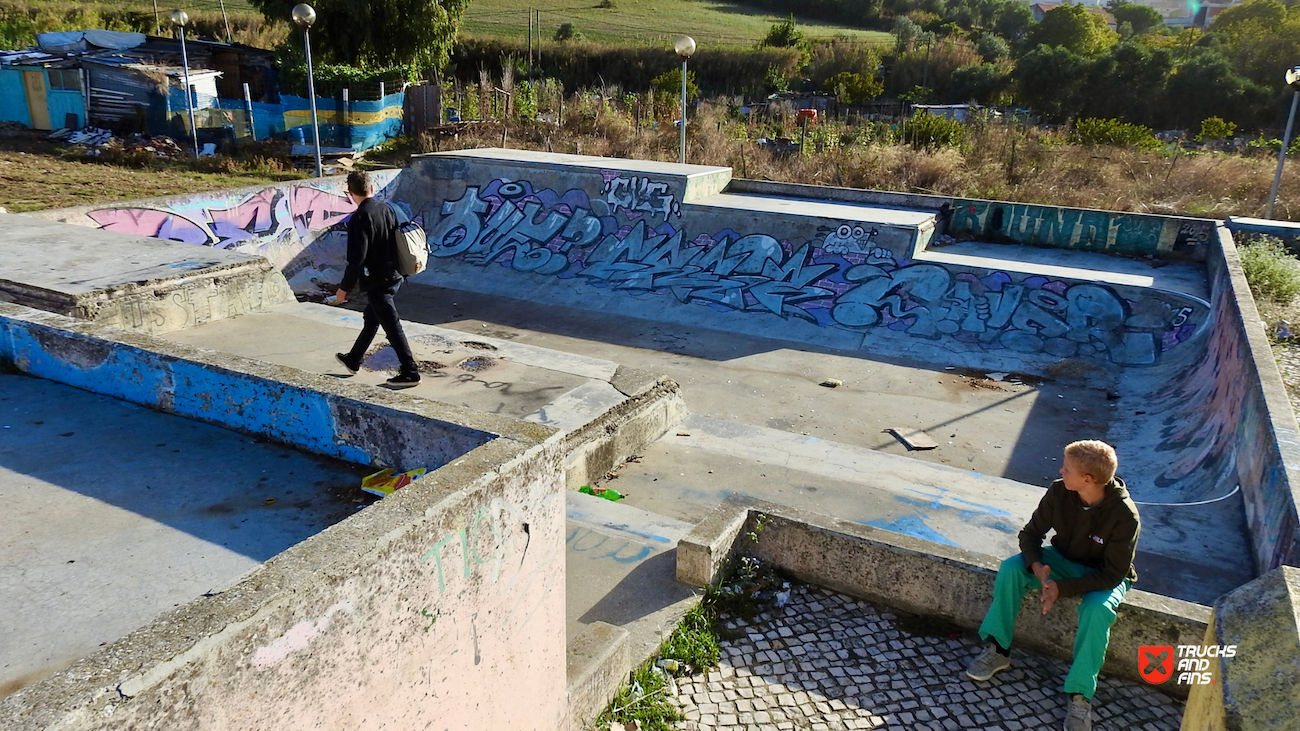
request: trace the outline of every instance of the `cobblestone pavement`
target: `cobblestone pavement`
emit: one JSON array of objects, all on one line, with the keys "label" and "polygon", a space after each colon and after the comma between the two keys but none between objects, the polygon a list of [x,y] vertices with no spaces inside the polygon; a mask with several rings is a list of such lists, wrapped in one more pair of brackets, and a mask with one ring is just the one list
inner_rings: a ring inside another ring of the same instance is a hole
[{"label": "cobblestone pavement", "polygon": [[[675,699],[687,719],[677,725],[683,731],[751,731],[759,729],[807,729],[815,731],[850,729],[922,730],[995,729],[1002,731],[1062,728],[1066,697],[1060,690],[1069,667],[1065,662],[1013,648],[1013,667],[986,683],[971,682],[964,674],[965,665],[981,648],[973,633],[942,632],[938,637],[907,632],[912,623],[873,605],[816,587],[794,586],[787,606],[759,615],[751,625],[737,620],[732,626],[744,634],[740,639],[724,641],[721,667],[706,674],[678,678]],[[1184,704],[1144,686],[1103,676],[1092,706],[1095,730],[1177,731]]]}]

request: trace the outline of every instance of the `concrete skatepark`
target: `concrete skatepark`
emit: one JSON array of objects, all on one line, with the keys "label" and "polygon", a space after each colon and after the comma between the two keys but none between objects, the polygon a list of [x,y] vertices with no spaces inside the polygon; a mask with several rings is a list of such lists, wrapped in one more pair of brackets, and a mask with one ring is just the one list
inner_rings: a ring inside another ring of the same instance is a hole
[{"label": "concrete skatepark", "polygon": [[[346,204],[337,180],[3,218],[5,357],[18,371],[147,407],[129,417],[204,422],[289,448],[259,444],[220,499],[141,500],[139,490],[97,493],[10,456],[21,514],[42,532],[6,548],[15,568],[41,553],[40,586],[59,594],[59,556],[39,547],[60,531],[41,517],[70,490],[99,502],[78,507],[147,517],[163,537],[105,537],[117,550],[181,555],[223,545],[233,560],[182,581],[144,560],[113,591],[139,585],[159,600],[122,617],[119,631],[68,637],[61,655],[26,656],[0,679],[13,694],[0,708],[17,728],[87,728],[218,708],[248,683],[270,684],[234,725],[281,713],[327,718],[301,700],[331,679],[359,689],[382,683],[390,701],[436,696],[484,729],[515,721],[541,729],[580,723],[599,709],[626,667],[650,654],[694,596],[681,577],[679,542],[732,496],[749,495],[944,550],[1003,557],[1056,469],[1063,444],[1091,436],[1114,442],[1144,519],[1137,586],[1154,597],[1150,616],[1181,617],[1180,636],[1202,635],[1216,599],[1296,558],[1295,424],[1225,228],[1212,221],[732,180],[729,169],[481,149],[417,157],[409,168],[381,175],[381,195],[428,230],[432,264],[398,295],[426,380],[404,395],[378,388],[392,353],[378,348],[359,377],[344,381],[331,359],[360,329],[359,312],[309,302],[341,274]],[[324,483],[341,485],[363,466],[431,467],[432,477],[364,509],[269,493],[259,469],[286,488],[283,464],[300,461]],[[15,414],[86,396],[12,375]],[[122,600],[98,589],[79,602],[31,601],[32,613],[54,606],[69,622]],[[537,700],[529,717],[483,706],[503,682]],[[925,429],[940,445],[932,451],[908,452],[883,428]],[[416,723],[397,711],[337,709],[350,722]],[[616,505],[571,490],[596,480],[629,495]],[[62,436],[32,429],[23,452],[59,449]],[[80,447],[87,466],[108,457],[111,433]],[[204,464],[166,452],[146,462],[152,471]],[[538,612],[502,610],[525,597]],[[558,668],[568,644],[568,694]],[[302,515],[264,517],[274,504]],[[450,671],[424,672],[451,653]],[[192,630],[186,643],[167,626]]]}]

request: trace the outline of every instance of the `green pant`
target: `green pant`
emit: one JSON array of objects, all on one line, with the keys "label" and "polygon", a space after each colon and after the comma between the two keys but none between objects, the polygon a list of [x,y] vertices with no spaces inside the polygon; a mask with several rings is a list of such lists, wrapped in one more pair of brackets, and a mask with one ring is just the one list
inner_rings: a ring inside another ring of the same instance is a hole
[{"label": "green pant", "polygon": [[[1077,693],[1091,699],[1095,693],[1098,674],[1104,662],[1111,626],[1116,618],[1116,611],[1131,583],[1125,579],[1114,589],[1083,594],[1078,608],[1079,624],[1073,651],[1073,663],[1064,685],[1064,692],[1071,694]],[[995,583],[993,601],[979,630],[980,637],[985,640],[994,640],[1003,648],[1011,648],[1016,619],[1026,592],[1031,589],[1041,589],[1041,583],[1026,567],[1023,557],[1018,554],[1002,562]],[[1042,562],[1050,568],[1052,579],[1077,578],[1094,570],[1070,561],[1051,546],[1043,548]]]}]

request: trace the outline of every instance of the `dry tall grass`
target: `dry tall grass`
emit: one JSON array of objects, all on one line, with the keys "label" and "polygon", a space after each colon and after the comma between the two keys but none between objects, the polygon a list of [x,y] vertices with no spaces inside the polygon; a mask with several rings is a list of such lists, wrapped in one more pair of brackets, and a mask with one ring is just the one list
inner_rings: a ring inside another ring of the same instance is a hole
[{"label": "dry tall grass", "polygon": [[[848,128],[831,122],[812,129],[806,155],[779,155],[756,144],[758,136],[775,132],[770,124],[736,122],[725,105],[704,105],[688,130],[688,156],[691,163],[732,166],[738,177],[835,186],[912,192],[1116,210],[1211,217],[1262,216],[1276,163],[1275,158],[1181,151],[1147,152],[1131,149],[1069,145],[1065,133],[994,125],[969,125],[963,146],[926,152],[897,142],[897,132],[884,125]],[[562,124],[510,122],[509,145],[518,148],[614,157],[676,161],[679,135],[664,104],[657,129],[653,121],[637,123],[616,98],[583,95],[566,99]],[[501,139],[500,126],[493,125],[449,139],[424,138],[417,143],[422,151],[498,146]],[[1300,220],[1300,170],[1287,166],[1274,215],[1287,220]],[[797,141],[800,133],[789,120],[784,132]]]}]

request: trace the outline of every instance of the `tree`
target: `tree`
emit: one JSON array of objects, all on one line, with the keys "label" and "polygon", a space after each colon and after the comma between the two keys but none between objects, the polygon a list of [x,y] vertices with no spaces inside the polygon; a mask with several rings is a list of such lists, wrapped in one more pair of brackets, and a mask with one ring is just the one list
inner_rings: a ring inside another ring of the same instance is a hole
[{"label": "tree", "polygon": [[883,91],[883,84],[878,79],[853,72],[841,72],[827,78],[822,85],[823,90],[834,94],[839,101],[848,104],[854,104],[868,101],[880,95]]},{"label": "tree", "polygon": [[947,100],[956,103],[970,102],[989,105],[1000,103],[1011,81],[1009,64],[984,63],[957,69],[951,78],[946,95]]},{"label": "tree", "polygon": [[1012,43],[1019,43],[1027,37],[1033,25],[1033,13],[1027,4],[1013,1],[1005,3],[997,13],[996,19],[993,23],[993,32]]},{"label": "tree", "polygon": [[[314,0],[318,19],[311,29],[312,48],[317,60],[323,63],[337,63],[363,67],[416,65],[427,68],[441,68],[447,64],[455,36],[470,0]],[[249,0],[252,5],[274,23],[287,22],[298,0]]]},{"label": "tree", "polygon": [[571,40],[582,40],[583,34],[577,30],[573,23],[569,22],[565,22],[558,27],[554,35],[554,39],[558,42],[563,42]]},{"label": "tree", "polygon": [[1128,23],[1132,30],[1132,35],[1142,35],[1153,29],[1162,27],[1164,23],[1163,17],[1151,6],[1131,3],[1126,0],[1114,0],[1106,7],[1118,24]]},{"label": "tree", "polygon": [[1010,48],[1008,42],[999,36],[992,33],[982,33],[975,40],[978,51],[985,61],[991,63],[1010,55]]},{"label": "tree", "polygon": [[1085,73],[1088,67],[1088,60],[1063,46],[1050,47],[1041,45],[1023,56],[1016,65],[1013,76],[1019,90],[1018,97],[1040,111],[1045,119],[1055,122],[1062,122],[1078,113]]},{"label": "tree", "polygon": [[1164,106],[1167,116],[1166,122],[1179,128],[1194,128],[1203,119],[1214,116],[1246,126],[1257,126],[1260,121],[1260,110],[1267,105],[1271,95],[1268,91],[1236,73],[1227,59],[1214,52],[1204,50],[1179,66],[1167,83],[1167,92]]},{"label": "tree", "polygon": [[895,52],[900,53],[910,51],[913,47],[925,34],[919,25],[905,16],[900,16],[895,19],[891,32],[895,38]]},{"label": "tree", "polygon": [[1118,34],[1108,28],[1102,16],[1081,5],[1061,5],[1048,11],[1041,22],[1030,32],[1027,40],[1031,47],[1041,45],[1052,47],[1061,47],[1085,56],[1095,56],[1116,43]]},{"label": "tree", "polygon": [[1133,123],[1156,124],[1165,90],[1166,81],[1174,66],[1172,53],[1166,49],[1151,49],[1134,41],[1116,45],[1091,62],[1085,74],[1086,80],[1081,95],[1081,112],[1093,117],[1116,118]]}]

